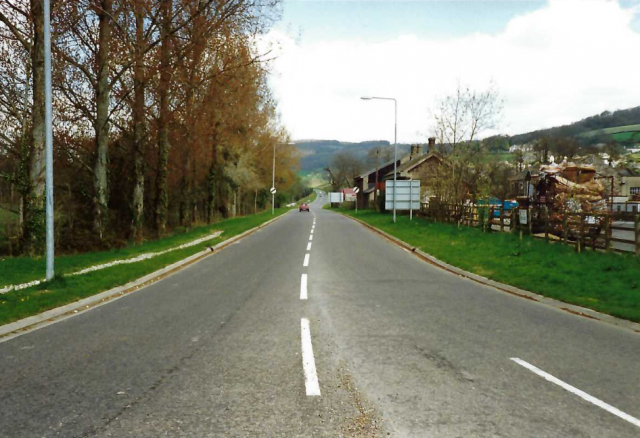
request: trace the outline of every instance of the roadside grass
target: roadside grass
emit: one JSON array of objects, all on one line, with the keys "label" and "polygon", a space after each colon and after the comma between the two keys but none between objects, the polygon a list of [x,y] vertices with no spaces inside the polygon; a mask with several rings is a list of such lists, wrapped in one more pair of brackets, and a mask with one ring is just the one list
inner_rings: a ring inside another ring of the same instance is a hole
[{"label": "roadside grass", "polygon": [[[259,214],[225,220],[208,226],[199,227],[188,232],[139,245],[106,252],[81,254],[56,258],[56,277],[50,282],[21,290],[0,294],[0,326],[101,292],[127,283],[183,259],[259,225],[273,218],[270,211]],[[0,276],[3,284],[14,284],[44,278],[45,262],[43,258],[4,258],[0,263]],[[217,230],[224,230],[221,236],[194,246],[175,251],[150,259],[126,265],[119,265],[81,275],[70,277],[61,275],[97,264],[119,259],[132,257],[147,252],[154,252],[180,245],[212,233]],[[276,209],[276,216],[280,216],[291,209]],[[6,282],[5,276],[14,279]]]},{"label": "roadside grass", "polygon": [[[203,242],[203,245],[215,244],[234,235],[233,230],[245,222],[253,224],[249,228],[268,220],[271,216],[271,211],[239,218],[225,220],[211,225],[197,227],[185,232],[180,232],[164,238],[113,250],[60,256],[55,258],[55,269],[57,274],[68,274],[95,265],[109,262],[115,260],[132,258],[145,253],[160,251],[181,245],[213,233],[217,230],[224,230],[223,234],[214,241]],[[6,257],[0,259],[0,287],[8,285],[24,283],[44,278],[46,261],[44,257]],[[287,211],[287,209],[276,209],[276,215]]]},{"label": "roadside grass", "polygon": [[470,272],[507,284],[565,302],[577,305],[640,323],[640,261],[633,254],[621,254],[586,251],[578,255],[571,246],[549,243],[526,236],[520,241],[518,235],[503,233],[484,233],[479,229],[432,222],[418,217],[410,222],[408,216],[400,215],[396,224],[392,223],[390,215],[371,211],[359,211],[357,215],[351,210],[340,210],[341,213],[353,216],[400,239],[445,262]]}]

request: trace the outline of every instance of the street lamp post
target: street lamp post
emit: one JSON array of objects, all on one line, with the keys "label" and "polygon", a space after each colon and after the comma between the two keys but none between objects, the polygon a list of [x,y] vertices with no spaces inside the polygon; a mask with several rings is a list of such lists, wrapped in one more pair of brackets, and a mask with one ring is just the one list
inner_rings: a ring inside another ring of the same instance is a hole
[{"label": "street lamp post", "polygon": [[272,179],[272,186],[271,190],[272,196],[272,215],[274,215],[275,191],[275,165],[276,143],[274,143],[273,150],[273,158]]},{"label": "street lamp post", "polygon": [[388,100],[394,102],[394,115],[395,113],[394,122],[394,184],[393,207],[393,222],[396,223],[396,211],[397,177],[397,101],[395,98],[377,97],[361,97],[362,100]]},{"label": "street lamp post", "polygon": [[44,52],[45,57],[44,61],[45,73],[45,187],[46,219],[46,280],[51,280],[54,276],[54,222],[53,211],[54,207],[53,198],[53,173],[52,108],[51,60],[50,0],[44,0]]}]

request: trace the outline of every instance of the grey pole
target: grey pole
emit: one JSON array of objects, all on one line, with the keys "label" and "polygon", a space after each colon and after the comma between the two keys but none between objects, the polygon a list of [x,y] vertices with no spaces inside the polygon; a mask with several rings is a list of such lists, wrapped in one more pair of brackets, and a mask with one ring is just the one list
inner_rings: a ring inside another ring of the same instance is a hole
[{"label": "grey pole", "polygon": [[51,280],[54,276],[54,213],[53,190],[53,157],[52,134],[52,96],[51,73],[51,40],[50,17],[50,0],[44,0],[44,26],[45,78],[45,149],[46,171],[45,179],[46,191],[45,197],[46,199],[46,280]]},{"label": "grey pole", "polygon": [[393,207],[393,222],[396,223],[396,206],[397,184],[397,103],[396,99],[393,99],[394,103],[395,112],[394,133],[394,184]]},{"label": "grey pole", "polygon": [[394,102],[394,160],[394,178],[393,201],[393,222],[396,223],[396,204],[397,182],[397,101],[395,98],[379,97],[361,97],[362,100],[390,100]]},{"label": "grey pole", "polygon": [[[276,147],[276,143],[274,143],[273,154],[273,158],[272,179],[272,190],[275,188],[275,161]],[[274,211],[275,193],[272,192],[272,215],[275,215]]]}]

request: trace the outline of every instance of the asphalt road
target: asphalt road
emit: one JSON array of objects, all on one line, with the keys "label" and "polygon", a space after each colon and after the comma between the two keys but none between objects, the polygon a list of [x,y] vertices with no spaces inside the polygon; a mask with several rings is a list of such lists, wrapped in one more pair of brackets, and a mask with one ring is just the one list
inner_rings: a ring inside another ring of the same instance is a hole
[{"label": "asphalt road", "polygon": [[[640,432],[640,335],[516,297],[461,278],[427,264],[351,220],[320,208],[324,197],[313,203],[311,213],[291,212],[268,227],[158,283],[116,301],[0,344],[0,437],[325,437],[347,436],[454,437],[638,437]],[[525,367],[529,364],[548,374],[548,380]]]}]

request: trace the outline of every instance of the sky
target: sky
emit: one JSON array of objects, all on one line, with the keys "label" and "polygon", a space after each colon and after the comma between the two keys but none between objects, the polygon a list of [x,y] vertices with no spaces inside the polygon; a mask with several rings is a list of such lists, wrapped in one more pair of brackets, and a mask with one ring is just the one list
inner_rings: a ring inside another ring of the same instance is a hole
[{"label": "sky", "polygon": [[433,133],[433,120],[438,100],[454,92],[458,84],[480,91],[495,83],[505,103],[499,129],[482,133],[486,136],[498,133],[512,135],[573,122],[604,111],[640,106],[640,0],[455,1],[334,1],[284,0],[282,18],[260,42],[262,50],[270,49],[275,57],[269,81],[278,104],[281,121],[294,139],[335,139],[343,141],[394,140],[394,109],[391,101],[362,101],[361,96],[396,97],[398,104],[398,143],[425,142]]}]

